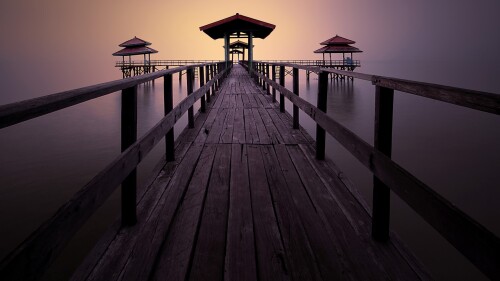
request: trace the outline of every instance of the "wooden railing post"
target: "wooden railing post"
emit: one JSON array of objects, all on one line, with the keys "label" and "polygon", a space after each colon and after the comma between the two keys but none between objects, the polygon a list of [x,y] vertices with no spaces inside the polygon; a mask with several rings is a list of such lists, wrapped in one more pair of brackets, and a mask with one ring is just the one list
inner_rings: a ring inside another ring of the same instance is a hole
[{"label": "wooden railing post", "polygon": [[[217,63],[213,65],[213,73],[214,77],[217,76],[218,72],[218,66],[219,64]],[[217,78],[214,83],[214,88],[215,92],[218,92],[219,88],[219,81]]]},{"label": "wooden railing post", "polygon": [[[200,88],[204,85],[205,81],[203,80],[205,79],[204,66],[200,66],[199,69],[199,78]],[[206,112],[206,102],[205,95],[203,95],[200,100],[201,105],[200,106],[200,110],[202,113]]]},{"label": "wooden railing post", "polygon": [[[261,73],[264,77],[266,74],[266,64],[262,63],[261,64]],[[262,77],[261,82],[262,86],[261,84],[263,90],[266,90],[266,83],[264,79]]]},{"label": "wooden railing post", "polygon": [[[209,65],[206,65],[205,68],[205,80],[207,83],[209,82],[211,78],[210,76]],[[209,103],[211,102],[210,87],[208,90],[207,88],[206,97],[206,102]]]},{"label": "wooden railing post", "polygon": [[[274,81],[276,81],[276,67],[273,63],[272,68],[272,75],[271,79]],[[272,92],[272,98],[273,102],[276,102],[276,91],[275,87],[273,87]]]},{"label": "wooden railing post", "polygon": [[[394,90],[392,89],[376,86],[375,107],[375,120],[374,147],[381,152],[390,158],[392,149],[392,134],[393,112],[393,104]],[[390,209],[390,189],[375,176],[373,178],[373,201],[372,224],[372,236],[375,240],[384,242],[389,239]]]},{"label": "wooden railing post", "polygon": [[[266,71],[265,75],[268,79],[270,78],[269,71],[270,69],[269,64],[266,64],[265,73]],[[270,85],[269,83],[265,83],[267,84],[266,87],[266,92],[269,96],[270,92]]]},{"label": "wooden railing post", "polygon": [[[137,85],[129,88],[122,90],[121,129],[121,151],[124,151],[137,140]],[[124,180],[121,185],[121,204],[122,226],[132,226],[137,222],[136,213],[136,200],[137,172],[135,168]]]},{"label": "wooden railing post", "polygon": [[[210,65],[211,76],[212,80],[214,78],[216,74],[215,73],[215,64],[211,64],[213,65]],[[214,95],[215,95],[216,91],[216,82],[214,81],[213,85],[212,83],[211,94]]]},{"label": "wooden railing post", "polygon": [[[328,79],[328,72],[320,71],[318,75],[319,75],[318,80],[318,89],[317,108],[322,111],[326,113],[327,107],[327,101]],[[316,132],[316,159],[321,160],[325,160],[325,140],[326,136],[325,131],[320,125],[317,125]]]},{"label": "wooden railing post", "polygon": [[[298,97],[299,95],[299,69],[294,67],[293,70],[293,91]],[[299,110],[298,106],[294,104],[293,107],[293,129],[299,129]]]},{"label": "wooden railing post", "polygon": [[[173,91],[172,74],[165,74],[164,77],[164,111],[166,115],[172,111],[173,107]],[[166,161],[175,161],[174,142],[174,127],[167,132],[165,136],[166,154]]]},{"label": "wooden railing post", "polygon": [[[279,71],[279,84],[284,87],[285,85],[285,66],[281,65]],[[283,93],[280,92],[280,112],[285,112],[285,99]]]},{"label": "wooden railing post", "polygon": [[[191,95],[193,91],[193,82],[192,78],[193,74],[193,68],[188,68],[187,73],[187,95]],[[188,110],[188,128],[194,128],[194,113],[193,106],[190,106]]]}]

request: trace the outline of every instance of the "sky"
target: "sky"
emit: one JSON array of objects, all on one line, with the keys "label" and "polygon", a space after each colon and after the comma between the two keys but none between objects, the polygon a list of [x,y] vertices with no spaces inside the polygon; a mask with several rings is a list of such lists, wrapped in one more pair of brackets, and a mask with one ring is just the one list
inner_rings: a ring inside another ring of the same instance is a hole
[{"label": "sky", "polygon": [[151,47],[159,51],[151,59],[223,59],[223,40],[213,40],[200,31],[199,27],[238,13],[277,25],[275,31],[264,40],[255,40],[254,59],[319,59],[320,55],[312,53],[320,47],[319,43],[337,34],[357,42],[355,46],[363,50],[363,54],[355,54],[355,59],[379,61],[449,61],[466,60],[479,63],[484,60],[500,62],[500,33],[497,29],[500,25],[500,0],[467,1],[463,0],[351,0],[347,1],[321,0],[286,1],[282,0],[189,0],[181,1],[159,0],[139,1],[127,0],[115,1],[93,0],[1,0],[0,5],[0,69],[1,81],[16,79],[28,73],[50,80],[59,76],[67,78],[70,85],[94,83],[119,78],[113,66],[117,58],[110,55],[119,49],[118,44],[136,36],[152,43]]}]

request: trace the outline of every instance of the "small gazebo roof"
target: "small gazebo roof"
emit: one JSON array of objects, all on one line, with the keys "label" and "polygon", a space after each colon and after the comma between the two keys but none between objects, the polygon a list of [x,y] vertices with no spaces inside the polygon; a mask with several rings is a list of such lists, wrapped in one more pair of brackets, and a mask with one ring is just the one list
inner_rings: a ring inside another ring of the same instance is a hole
[{"label": "small gazebo roof", "polygon": [[229,47],[234,49],[241,48],[248,48],[248,43],[238,40],[237,41],[230,43]]},{"label": "small gazebo roof", "polygon": [[158,53],[158,51],[153,49],[149,47],[143,46],[140,46],[136,47],[126,47],[121,50],[114,53],[113,52],[113,56],[129,56],[134,55],[145,54]]},{"label": "small gazebo roof", "polygon": [[337,35],[319,44],[324,45],[342,45],[351,44],[355,44],[356,42]]},{"label": "small gazebo roof", "polygon": [[235,49],[233,49],[229,51],[229,53],[234,54],[243,54],[243,51]]},{"label": "small gazebo roof", "polygon": [[151,45],[151,43],[136,37],[133,38],[124,42],[119,45],[121,47],[131,47],[144,46]]},{"label": "small gazebo roof", "polygon": [[217,39],[224,38],[224,34],[231,34],[237,32],[252,32],[254,38],[259,38],[263,39],[267,37],[274,29],[275,25],[241,15],[237,13],[236,15],[220,20],[204,26],[200,26],[200,30],[204,32],[213,39]]},{"label": "small gazebo roof", "polygon": [[328,45],[330,46],[325,46],[313,52],[316,53],[358,53],[362,52],[361,50],[355,47],[347,45]]}]

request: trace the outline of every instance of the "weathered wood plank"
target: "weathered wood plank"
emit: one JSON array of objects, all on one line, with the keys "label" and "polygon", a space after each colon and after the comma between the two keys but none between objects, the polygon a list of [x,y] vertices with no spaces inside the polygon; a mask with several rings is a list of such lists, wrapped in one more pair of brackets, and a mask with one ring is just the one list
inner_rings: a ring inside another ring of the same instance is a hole
[{"label": "weathered wood plank", "polygon": [[251,109],[252,115],[255,122],[260,144],[271,144],[271,138],[269,135],[265,125],[262,119],[258,110],[259,109]]},{"label": "weathered wood plank", "polygon": [[234,129],[232,138],[232,142],[235,143],[245,143],[246,141],[245,131],[244,116],[243,108],[235,108],[234,125]]},{"label": "weathered wood plank", "polygon": [[[335,280],[344,275],[345,279],[358,280],[363,280],[363,274],[358,275],[355,268],[351,268],[352,265],[346,261],[346,254],[340,249],[340,245],[335,237],[344,233],[350,226],[346,224],[339,226],[332,230],[325,219],[321,209],[317,204],[313,204],[315,196],[325,196],[325,192],[317,189],[312,192],[309,181],[317,180],[315,173],[309,169],[309,176],[306,180],[300,176],[302,171],[297,171],[293,164],[288,151],[284,145],[274,145],[278,162],[287,184],[283,186],[290,196],[286,200],[291,201],[287,204],[294,205],[297,209],[297,214],[304,228],[308,241],[316,260],[317,266],[324,280]],[[304,168],[307,163],[302,163],[300,169]],[[320,181],[314,183],[322,185]],[[320,192],[316,195],[314,192]]]},{"label": "weathered wood plank", "polygon": [[[293,137],[294,137],[298,144],[299,143],[314,143],[315,141],[307,132],[300,124],[298,130],[295,129],[290,131]],[[278,111],[276,111],[277,115],[282,121],[285,125],[290,124],[293,122],[292,117],[288,112],[286,112],[282,114],[278,114]]]},{"label": "weathered wood plank", "polygon": [[[190,178],[189,185],[181,203],[166,237],[161,247],[161,252],[154,265],[155,270],[150,280],[185,280],[189,267],[193,248],[195,244],[201,214],[203,209],[207,184],[210,174],[211,169],[216,153],[216,147],[212,145],[205,145],[202,152],[193,174]],[[126,272],[123,277],[127,278],[133,272]],[[129,280],[144,280],[148,277],[144,278],[135,278]]]},{"label": "weathered wood plank", "polygon": [[[283,138],[274,124],[266,109],[259,108],[258,111],[259,115],[262,120],[268,134],[271,143],[274,144],[280,143],[284,143],[284,142]],[[255,113],[254,116],[255,118]]]},{"label": "weathered wood plank", "polygon": [[196,246],[194,250],[192,263],[189,276],[189,280],[222,280],[224,275],[224,269],[226,246],[226,237],[228,218],[229,192],[231,161],[231,144],[217,145],[217,151],[211,172],[205,203],[197,237]]},{"label": "weathered wood plank", "polygon": [[[282,113],[276,113],[276,109],[268,109],[265,111],[267,111],[275,127],[276,127],[283,139],[284,143],[296,143],[296,141],[294,137],[291,135],[292,128],[290,123],[287,127],[282,121],[277,115],[280,114],[284,114]],[[305,143],[305,140],[302,141]]]},{"label": "weathered wood plank", "polygon": [[[344,275],[350,276],[354,280],[387,280],[388,277],[385,271],[378,266],[378,262],[369,243],[365,243],[358,237],[351,224],[346,218],[341,209],[330,195],[330,194],[298,146],[297,145],[287,146],[288,154],[284,150],[284,146],[277,146],[276,151],[285,174],[287,181],[294,176],[288,175],[291,170],[296,171],[307,192],[316,212],[304,208],[299,214],[303,216],[305,215],[304,220],[307,227],[305,227],[311,240],[311,246],[316,245],[313,243],[326,240],[321,234],[328,236],[332,244],[333,248],[328,249],[328,241],[321,243],[318,248],[323,244],[327,253],[323,253],[320,249],[314,249],[314,252],[317,257],[322,253],[324,262],[318,262],[323,273],[326,270],[320,266],[325,263],[331,267],[336,261]],[[301,201],[300,190],[290,192],[296,197],[295,201]],[[335,255],[328,255],[328,252],[337,251],[337,260],[331,260]],[[311,222],[319,223],[325,227],[322,230]],[[339,272],[326,271],[330,274],[338,274]],[[329,275],[329,279],[335,279],[334,275]],[[294,185],[288,184],[288,188]],[[315,217],[309,217],[312,213]],[[291,160],[287,159],[289,154]]]},{"label": "weathered wood plank", "polygon": [[252,106],[250,102],[250,100],[248,94],[242,94],[241,96],[243,103],[243,107],[246,108],[251,108]]},{"label": "weathered wood plank", "polygon": [[[162,241],[164,234],[173,215],[173,210],[161,217],[158,214],[164,211],[165,205],[176,206],[180,203],[182,193],[188,181],[183,177],[189,177],[192,173],[198,157],[201,152],[201,144],[190,148],[185,156],[180,163],[177,169],[182,169],[182,171],[174,173],[166,188],[164,187],[158,189],[162,192],[159,197],[153,198],[156,202],[144,218],[139,221],[138,225],[131,229],[122,229],[111,245],[109,245],[106,252],[87,279],[88,280],[117,280],[121,273],[127,271],[127,267],[133,267],[138,264],[141,266],[141,270],[130,270],[132,275],[140,274],[145,270],[147,275],[151,269],[152,263]],[[151,241],[150,247],[144,247],[140,241]],[[178,188],[171,188],[171,186],[178,186]],[[168,204],[164,203],[168,199]]]},{"label": "weathered wood plank", "polygon": [[395,234],[391,233],[391,239],[386,243],[380,243],[376,242],[371,239],[371,219],[368,206],[361,196],[343,177],[343,175],[335,164],[328,158],[322,161],[318,161],[314,158],[315,153],[313,145],[304,145],[300,144],[299,146],[310,165],[312,166],[336,203],[342,210],[343,214],[362,241],[368,242],[373,249],[373,253],[376,258],[392,280],[412,280],[417,275],[420,280],[432,280],[428,272],[422,269],[424,268],[406,249],[403,251],[398,250],[396,245],[399,239]]},{"label": "weathered wood plank", "polygon": [[[119,220],[115,222],[99,241],[75,272],[71,278],[72,281],[78,281],[89,280],[89,275],[94,271],[94,276],[100,276],[103,278],[109,278],[103,272],[111,273],[113,268],[119,268],[124,265],[133,248],[129,245],[134,245],[138,234],[144,226],[153,211],[156,207],[174,173],[191,145],[191,143],[185,142],[177,142],[176,152],[177,152],[176,160],[166,163],[162,169],[152,175],[156,175],[155,180],[147,185],[143,189],[139,189],[139,199],[137,209],[139,218],[138,223],[135,227],[121,229]],[[108,251],[114,248],[123,248],[119,255],[115,256],[116,252]],[[115,264],[111,266],[104,263]]]},{"label": "weathered wood plank", "polygon": [[253,219],[248,166],[247,146],[243,145],[233,144],[231,158],[230,193],[229,206],[228,225],[224,273],[224,280],[230,281],[234,280],[249,281],[257,280],[257,275]]},{"label": "weathered wood plank", "polygon": [[283,242],[273,205],[273,199],[270,194],[268,181],[266,175],[266,170],[260,146],[247,145],[250,187],[254,228],[255,244],[258,274],[259,280],[291,280],[290,275],[295,268],[291,268],[287,256],[283,247]]},{"label": "weathered wood plank", "polygon": [[206,141],[208,143],[219,143],[220,136],[224,127],[224,121],[225,121],[228,110],[227,108],[221,108],[217,117],[211,128],[208,133],[208,135]]},{"label": "weathered wood plank", "polygon": [[246,139],[246,143],[251,143],[256,144],[260,143],[259,137],[255,120],[253,116],[252,109],[245,109],[247,108],[243,109],[244,121],[245,129],[244,127]]},{"label": "weathered wood plank", "polygon": [[222,131],[220,137],[220,143],[232,143],[233,137],[233,132],[235,128],[236,124],[235,125],[236,119],[235,114],[235,108],[227,108],[228,112],[224,121],[224,123]]},{"label": "weathered wood plank", "polygon": [[285,178],[280,168],[280,165],[274,150],[273,146],[265,145],[261,147],[265,170],[268,181],[274,206],[285,251],[288,258],[291,270],[291,275],[294,280],[321,280],[321,274],[318,268],[318,264],[308,239],[303,225],[297,221],[299,214],[289,192],[286,187],[287,185]]}]

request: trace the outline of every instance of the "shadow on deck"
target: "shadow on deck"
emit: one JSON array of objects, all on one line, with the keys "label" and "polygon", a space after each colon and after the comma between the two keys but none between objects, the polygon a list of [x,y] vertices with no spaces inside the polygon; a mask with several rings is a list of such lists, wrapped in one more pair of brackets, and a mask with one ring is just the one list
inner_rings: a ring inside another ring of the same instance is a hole
[{"label": "shadow on deck", "polygon": [[279,113],[278,103],[273,103],[271,96],[261,91],[241,66],[235,65],[219,91],[208,105],[206,113],[198,113],[194,129],[186,129],[177,140],[175,161],[164,164],[153,183],[146,187],[138,201],[138,223],[133,227],[119,228],[119,223],[104,236],[73,276],[73,280],[342,280],[417,280],[430,278],[413,257],[393,236],[388,243],[375,242],[371,237],[371,217],[357,195],[330,160],[319,161],[315,159],[314,140],[303,130],[292,129],[292,117],[287,113]]}]

